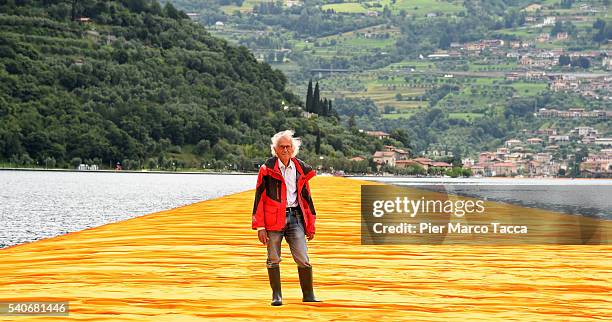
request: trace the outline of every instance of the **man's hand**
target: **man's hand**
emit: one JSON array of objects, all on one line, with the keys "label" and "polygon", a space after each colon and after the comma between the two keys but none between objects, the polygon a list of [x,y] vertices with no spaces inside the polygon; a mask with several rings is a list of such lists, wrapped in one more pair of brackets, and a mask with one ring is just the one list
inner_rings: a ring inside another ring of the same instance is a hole
[{"label": "man's hand", "polygon": [[269,238],[266,230],[265,229],[261,229],[259,230],[258,231],[258,237],[261,243],[265,245],[267,245]]},{"label": "man's hand", "polygon": [[308,240],[310,241],[310,240],[314,239],[314,233],[310,234],[308,234],[306,235]]}]

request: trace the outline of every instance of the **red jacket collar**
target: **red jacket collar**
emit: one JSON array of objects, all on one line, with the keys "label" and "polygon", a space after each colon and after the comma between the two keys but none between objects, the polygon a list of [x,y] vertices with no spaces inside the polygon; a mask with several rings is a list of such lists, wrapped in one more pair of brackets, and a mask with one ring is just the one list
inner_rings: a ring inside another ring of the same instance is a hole
[{"label": "red jacket collar", "polygon": [[[299,176],[304,178],[304,180],[308,180],[315,176],[316,172],[312,169],[308,168],[308,173],[305,174],[301,161],[294,157],[292,157],[291,160],[295,166],[296,170],[299,174]],[[267,168],[277,175],[282,178],[279,166],[280,161],[278,157],[271,158],[265,163]]]}]

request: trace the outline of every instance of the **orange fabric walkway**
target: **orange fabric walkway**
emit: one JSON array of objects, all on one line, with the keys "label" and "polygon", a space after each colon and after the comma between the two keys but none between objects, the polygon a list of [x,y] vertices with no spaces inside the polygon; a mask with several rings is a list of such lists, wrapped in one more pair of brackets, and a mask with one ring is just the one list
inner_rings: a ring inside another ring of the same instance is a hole
[{"label": "orange fabric walkway", "polygon": [[0,316],[0,321],[56,320],[105,321],[182,321],[221,319],[268,320],[275,317],[284,320],[396,320],[425,321],[472,320],[581,321],[612,318],[612,246],[480,246],[360,245],[360,181],[333,177],[318,177],[312,180],[312,194],[318,214],[316,238],[308,246],[314,269],[316,292],[325,303],[302,304],[296,268],[285,243],[281,267],[285,306],[269,307],[270,294],[265,265],[265,250],[250,227],[253,190],[49,239],[0,250],[0,301],[70,301],[70,317],[32,317]]}]

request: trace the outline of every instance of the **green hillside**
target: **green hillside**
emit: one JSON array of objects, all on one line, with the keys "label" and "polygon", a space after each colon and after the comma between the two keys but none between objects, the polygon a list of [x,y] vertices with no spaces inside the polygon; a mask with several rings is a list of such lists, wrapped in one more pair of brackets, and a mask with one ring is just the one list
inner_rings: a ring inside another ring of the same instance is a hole
[{"label": "green hillside", "polygon": [[[321,85],[323,95],[333,100],[343,123],[365,130],[391,131],[401,129],[408,135],[414,153],[426,153],[432,150],[459,150],[463,154],[475,158],[483,151],[497,148],[508,140],[553,124],[563,134],[578,126],[594,126],[604,138],[610,134],[610,119],[578,118],[556,122],[533,116],[540,109],[566,110],[580,107],[588,111],[609,110],[612,90],[608,80],[612,75],[612,22],[609,17],[612,10],[609,0],[332,0],[281,1],[257,0],[166,0],[191,13],[191,18],[205,26],[214,35],[249,48],[258,60],[267,62],[285,73],[289,89],[297,93],[304,92],[308,79],[313,78]],[[372,103],[379,113],[362,114],[358,111]]]},{"label": "green hillside", "polygon": [[269,137],[280,129],[293,128],[304,138],[303,158],[318,163],[320,153],[329,167],[350,157],[370,153],[382,144],[361,134],[353,134],[340,127],[335,117],[304,118],[298,108],[302,99],[287,91],[285,75],[263,63],[259,63],[248,50],[212,36],[201,26],[190,21],[185,14],[170,5],[148,0],[106,1],[0,1],[0,162],[15,165],[50,165],[70,167],[82,162],[109,166],[121,161],[128,168],[212,167],[238,169],[250,169],[269,154]]}]

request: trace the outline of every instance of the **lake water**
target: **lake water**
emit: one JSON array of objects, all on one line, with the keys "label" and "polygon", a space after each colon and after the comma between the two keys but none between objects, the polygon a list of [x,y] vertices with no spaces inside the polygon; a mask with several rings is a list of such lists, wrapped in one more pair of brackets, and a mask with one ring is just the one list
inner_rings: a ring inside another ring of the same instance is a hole
[{"label": "lake water", "polygon": [[255,188],[256,175],[177,174],[139,173],[63,172],[31,171],[0,171],[0,248],[64,234],[131,218]]},{"label": "lake water", "polygon": [[408,186],[487,200],[514,204],[526,207],[546,209],[569,214],[593,217],[603,219],[612,220],[612,180],[606,179],[532,179],[522,178],[518,179],[508,178],[411,178],[389,177],[358,177],[358,179],[369,180],[402,186]]},{"label": "lake water", "polygon": [[[47,238],[123,220],[147,214],[255,188],[256,175],[176,174],[141,173],[59,172],[35,171],[0,171],[0,248]],[[400,185],[443,185],[449,193],[465,194],[534,207],[557,210],[569,213],[594,216],[612,219],[610,212],[612,200],[612,180],[478,179],[368,177],[357,177],[357,179],[373,180]]]}]

